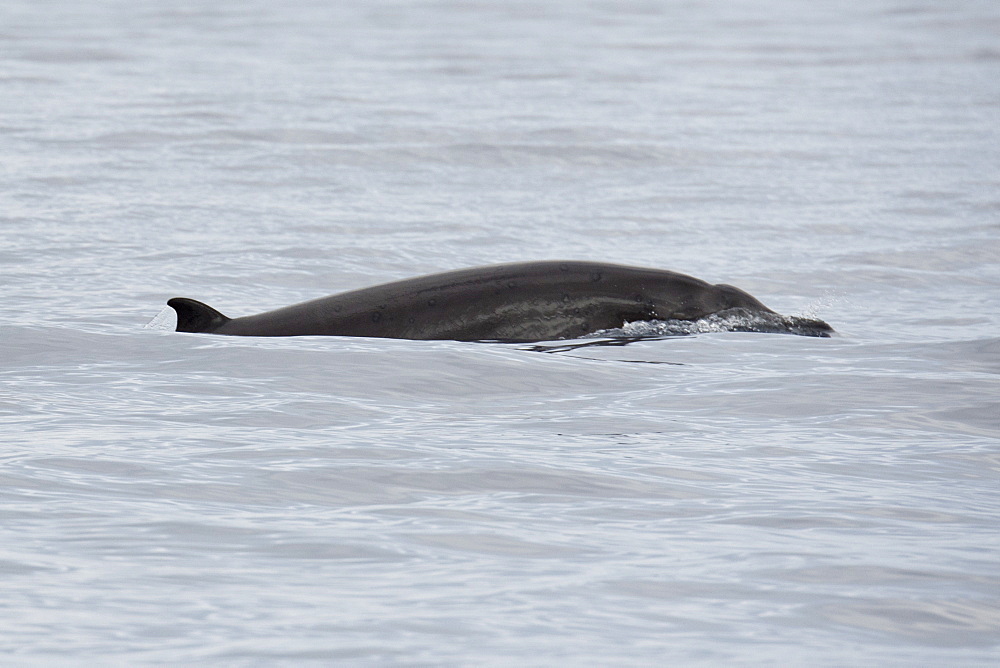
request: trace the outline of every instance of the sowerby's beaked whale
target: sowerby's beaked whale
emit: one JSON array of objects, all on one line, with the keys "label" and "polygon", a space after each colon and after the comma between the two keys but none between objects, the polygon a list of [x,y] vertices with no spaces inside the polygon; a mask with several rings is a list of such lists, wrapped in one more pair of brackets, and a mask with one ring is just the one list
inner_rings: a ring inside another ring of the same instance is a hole
[{"label": "sowerby's beaked whale", "polygon": [[770,326],[767,330],[826,337],[834,330],[822,320],[780,316],[745,291],[725,284],[713,285],[699,279],[669,271],[593,262],[544,261],[483,266],[408,279],[328,296],[252,316],[230,318],[203,303],[187,298],[172,298],[168,302],[178,315],[177,331],[243,336],[282,336],[323,335],[438,340],[533,342],[577,338],[596,331],[619,328],[626,322],[657,320],[694,321],[713,314],[744,313],[749,316],[766,316]]}]

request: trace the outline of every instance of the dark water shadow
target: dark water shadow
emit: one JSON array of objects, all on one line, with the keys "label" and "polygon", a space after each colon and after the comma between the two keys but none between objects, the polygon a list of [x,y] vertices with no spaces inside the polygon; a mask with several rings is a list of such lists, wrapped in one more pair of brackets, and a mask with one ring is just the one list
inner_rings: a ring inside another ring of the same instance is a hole
[{"label": "dark water shadow", "polygon": [[[571,353],[588,347],[622,347],[638,341],[649,341],[676,338],[676,334],[669,336],[640,336],[576,340],[571,342],[555,344],[535,344],[521,347],[518,349],[533,352],[556,354]],[[687,366],[683,363],[652,360],[632,359],[609,359],[570,354],[566,356],[587,360],[607,362],[662,365]]]}]

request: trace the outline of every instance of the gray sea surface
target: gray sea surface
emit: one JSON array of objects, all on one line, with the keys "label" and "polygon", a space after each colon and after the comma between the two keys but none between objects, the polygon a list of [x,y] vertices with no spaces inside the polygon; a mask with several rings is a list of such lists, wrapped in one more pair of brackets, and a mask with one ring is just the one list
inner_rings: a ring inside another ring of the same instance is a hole
[{"label": "gray sea surface", "polygon": [[[0,7],[0,659],[3,665],[416,665],[453,666],[854,665],[988,666],[1000,663],[1000,11],[995,0],[663,1],[351,0],[92,2],[6,0]],[[714,330],[618,345],[458,343],[332,337],[248,338],[174,333],[165,300],[186,295],[236,317],[379,282],[481,264],[542,259],[582,259],[658,267],[739,286],[779,312],[823,318],[838,331],[831,339]]]}]

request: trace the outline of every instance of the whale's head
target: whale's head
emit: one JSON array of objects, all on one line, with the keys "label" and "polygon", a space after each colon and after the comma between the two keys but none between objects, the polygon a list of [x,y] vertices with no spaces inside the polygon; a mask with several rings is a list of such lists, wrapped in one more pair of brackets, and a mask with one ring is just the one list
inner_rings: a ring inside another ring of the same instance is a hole
[{"label": "whale's head", "polygon": [[809,336],[827,338],[836,332],[829,324],[824,321],[819,319],[796,316],[782,316],[786,330],[790,333],[805,336]]},{"label": "whale's head", "polygon": [[780,314],[767,307],[754,297],[746,292],[731,285],[721,284],[714,286],[717,290],[717,298],[721,300],[723,305],[718,312],[723,313],[730,309],[741,309],[753,316],[752,320],[754,324],[749,328],[753,331],[762,331],[785,332],[805,336],[828,337],[836,331],[827,323],[819,319],[796,316],[788,316]]},{"label": "whale's head", "polygon": [[714,286],[716,299],[719,301],[717,311],[733,308],[743,308],[752,311],[758,311],[768,313],[775,313],[750,294],[734,286],[726,284],[718,284]]}]

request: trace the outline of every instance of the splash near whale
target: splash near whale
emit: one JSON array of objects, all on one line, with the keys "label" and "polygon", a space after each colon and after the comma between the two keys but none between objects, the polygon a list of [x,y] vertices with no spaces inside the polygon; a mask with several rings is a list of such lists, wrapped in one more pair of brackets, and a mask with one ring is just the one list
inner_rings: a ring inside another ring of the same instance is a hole
[{"label": "splash near whale", "polygon": [[574,339],[605,330],[617,330],[638,321],[697,322],[711,317],[735,323],[729,329],[791,333],[810,336],[829,336],[833,329],[821,320],[777,314],[748,293],[730,285],[709,283],[677,272],[604,263],[547,261],[484,266],[418,277],[336,294],[251,316],[230,318],[204,303],[188,298],[173,298],[167,302],[177,313],[177,331],[240,336],[293,336],[318,335],[436,340],[530,342]]}]

